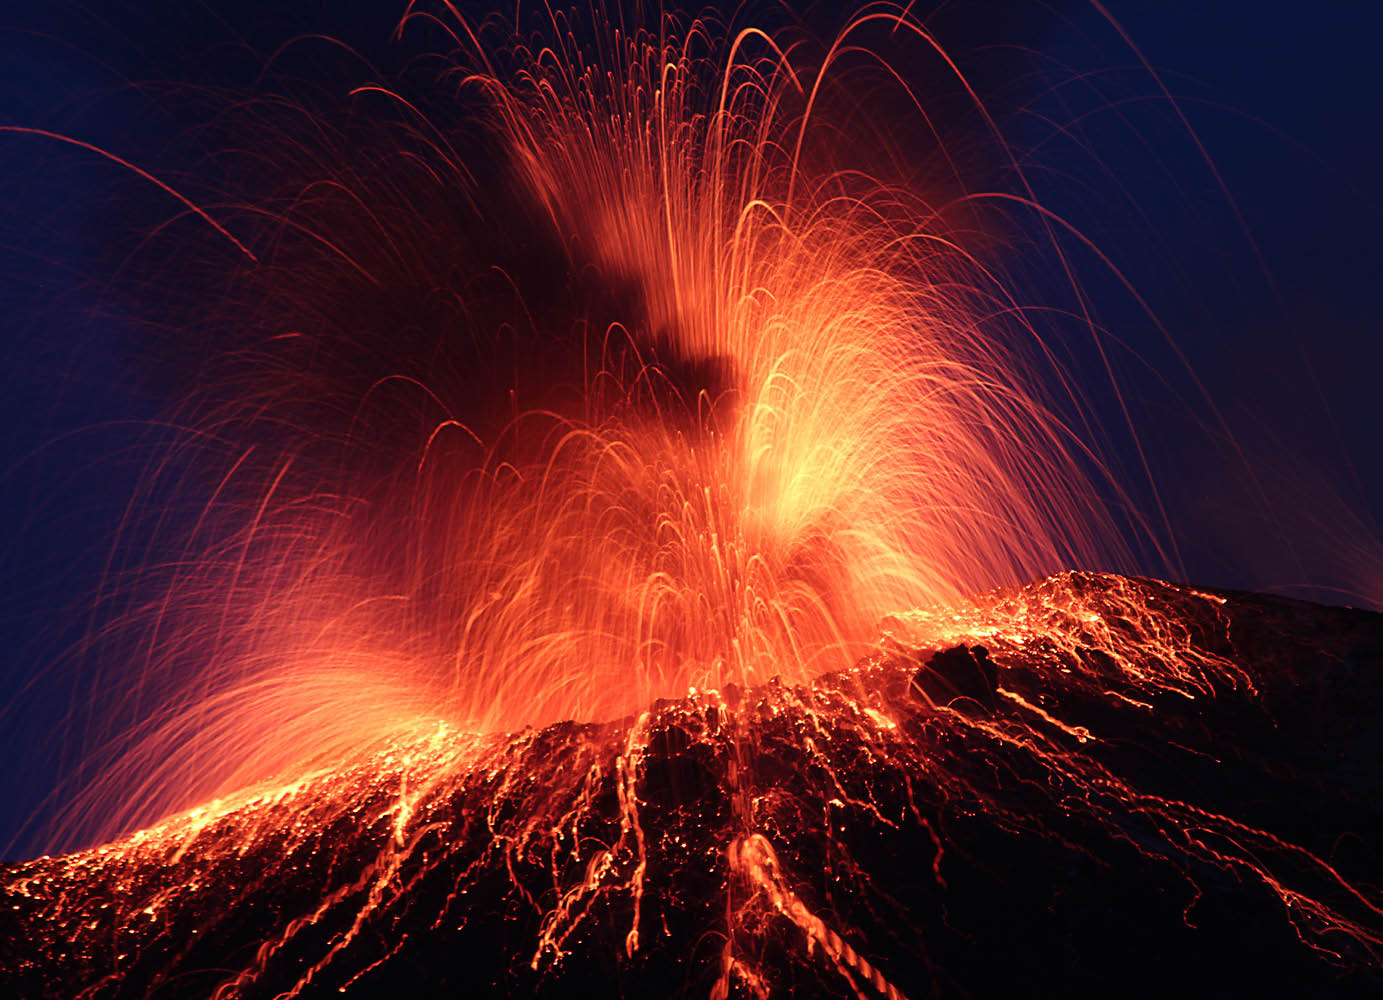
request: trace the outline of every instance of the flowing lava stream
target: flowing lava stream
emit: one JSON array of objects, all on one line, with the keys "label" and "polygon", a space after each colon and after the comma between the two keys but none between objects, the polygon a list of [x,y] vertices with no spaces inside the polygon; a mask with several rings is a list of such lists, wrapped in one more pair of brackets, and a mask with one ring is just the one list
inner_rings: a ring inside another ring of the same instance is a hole
[{"label": "flowing lava stream", "polygon": [[[357,87],[354,102],[388,107],[395,148],[374,162],[325,128],[290,153],[322,177],[276,202],[193,212],[243,252],[253,300],[233,315],[266,335],[227,377],[229,402],[198,398],[190,422],[213,438],[244,441],[204,517],[237,507],[223,536],[201,522],[144,624],[142,690],[160,707],[130,728],[80,806],[117,840],[5,871],[6,976],[24,994],[295,996],[415,981],[524,992],[580,986],[759,997],[796,988],[892,998],[953,989],[964,912],[947,867],[1003,839],[1086,870],[1126,866],[1164,887],[1176,920],[1191,928],[1199,895],[1242,884],[1308,961],[1365,974],[1383,962],[1383,894],[1358,871],[1281,831],[1255,801],[1296,787],[1280,774],[1231,794],[1201,773],[1242,736],[1250,753],[1298,680],[1243,652],[1240,633],[1289,635],[1288,612],[1235,597],[1064,566],[1135,567],[1134,549],[1160,550],[1152,527],[1115,522],[1110,501],[1126,501],[1088,436],[1077,392],[973,235],[977,203],[1031,200],[1015,161],[1018,190],[931,200],[909,185],[878,180],[870,91],[853,82],[869,37],[903,35],[951,71],[956,69],[908,9],[870,5],[825,49],[776,33],[663,16],[641,28],[601,11],[556,12],[533,38],[493,20],[475,27],[449,6],[409,9],[399,29],[442,31],[457,47],[442,74],[468,124],[452,132],[383,83]],[[418,297],[422,368],[370,368],[364,392],[314,395],[320,357],[384,340],[364,302],[392,287]],[[312,427],[323,411],[342,433],[275,451],[255,435]],[[433,270],[447,224],[478,233]],[[1345,637],[1378,633],[1366,616],[1340,626]],[[1169,777],[1139,755],[1175,757]],[[509,243],[506,227],[543,236]]]}]

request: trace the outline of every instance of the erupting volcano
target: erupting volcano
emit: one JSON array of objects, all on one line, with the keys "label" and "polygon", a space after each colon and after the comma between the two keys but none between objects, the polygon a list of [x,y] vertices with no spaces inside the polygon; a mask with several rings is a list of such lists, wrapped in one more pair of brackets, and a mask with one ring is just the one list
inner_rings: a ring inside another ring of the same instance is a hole
[{"label": "erupting volcano", "polygon": [[[1383,705],[1383,618],[1376,614],[1154,580],[1179,576],[1175,533],[1146,460],[1135,482],[1108,453],[1116,431],[1144,450],[1067,247],[1092,243],[1039,201],[1016,154],[969,80],[910,7],[868,5],[825,44],[804,27],[603,6],[476,19],[449,4],[407,7],[396,44],[439,43],[396,81],[356,78],[337,113],[271,93],[223,105],[197,141],[219,151],[224,194],[214,200],[79,138],[12,124],[7,140],[67,144],[130,173],[179,211],[125,263],[167,370],[183,390],[143,495],[191,497],[191,518],[156,513],[150,555],[118,582],[123,604],[90,641],[119,652],[103,734],[56,828],[61,853],[0,871],[0,985],[17,996],[273,996],[440,994],[920,997],[1008,992],[1284,989],[1361,995],[1383,987],[1383,894],[1377,884],[1383,755],[1370,727]],[[1126,424],[1113,430],[1081,384],[1072,352],[1003,264],[1019,234],[1066,276],[1079,329]],[[974,188],[940,130],[962,114],[1006,185]],[[938,113],[900,51],[934,64],[953,106]]]}]

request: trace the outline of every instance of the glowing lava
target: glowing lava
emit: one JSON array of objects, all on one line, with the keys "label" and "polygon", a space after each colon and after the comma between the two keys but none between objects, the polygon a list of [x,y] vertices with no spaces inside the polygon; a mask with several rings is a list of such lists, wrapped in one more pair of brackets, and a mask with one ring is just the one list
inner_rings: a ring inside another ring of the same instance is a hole
[{"label": "glowing lava", "polygon": [[[947,883],[975,872],[947,856],[984,852],[998,836],[1078,866],[1126,857],[1190,911],[1193,893],[1239,879],[1276,902],[1313,962],[1376,966],[1383,948],[1378,890],[1245,813],[1235,795],[1183,794],[1128,760],[1123,740],[1154,747],[1168,717],[1193,755],[1219,754],[1214,712],[1261,721],[1274,683],[1234,649],[1222,596],[1113,576],[1067,575],[969,600],[1073,565],[1127,567],[1152,532],[1117,526],[1108,501],[1124,499],[1100,460],[1077,393],[993,264],[966,242],[973,194],[943,202],[879,174],[859,96],[836,75],[871,30],[933,40],[908,12],[871,6],[822,52],[764,32],[665,18],[643,30],[553,13],[540,45],[411,9],[403,23],[439,25],[457,42],[443,77],[467,112],[467,156],[398,90],[370,84],[352,97],[391,108],[382,152],[296,146],[313,174],[280,200],[252,207],[243,281],[255,300],[212,322],[250,326],[256,348],[230,358],[221,393],[188,403],[198,435],[238,443],[158,599],[132,616],[141,658],[128,702],[150,704],[120,736],[79,811],[120,832],[210,799],[107,846],[17,866],[4,876],[10,978],[21,991],[197,990],[224,997],[372,988],[373,977],[511,989],[647,974],[723,997],[791,989],[804,968],[862,996],[926,992],[971,959],[949,936]],[[392,290],[443,304],[421,324],[431,350],[414,371],[373,364],[397,331],[347,307]],[[536,277],[485,254],[511,224],[557,252]],[[977,672],[965,699],[938,697],[930,676],[952,669],[926,655],[956,645]],[[362,345],[364,390],[320,360]],[[473,242],[448,262],[446,213]],[[909,856],[892,878],[872,843]],[[934,970],[929,950],[961,964]]]}]

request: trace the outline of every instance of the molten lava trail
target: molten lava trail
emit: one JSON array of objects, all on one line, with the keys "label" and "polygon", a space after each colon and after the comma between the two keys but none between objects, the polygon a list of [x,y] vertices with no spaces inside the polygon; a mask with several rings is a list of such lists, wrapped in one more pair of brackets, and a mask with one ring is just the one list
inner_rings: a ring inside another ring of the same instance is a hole
[{"label": "molten lava trail", "polygon": [[1383,616],[1104,575],[1066,574],[949,609],[899,618],[875,655],[813,684],[697,691],[615,724],[566,724],[473,738],[443,727],[357,766],[212,804],[97,849],[10,866],[3,875],[3,982],[8,995],[253,997],[381,994],[410,988],[549,995],[871,996],[986,995],[1000,989],[1215,993],[1222,990],[1296,988],[1318,995],[1368,995],[1383,983],[1383,897],[1375,883],[1383,783],[1370,711],[1383,693]]}]

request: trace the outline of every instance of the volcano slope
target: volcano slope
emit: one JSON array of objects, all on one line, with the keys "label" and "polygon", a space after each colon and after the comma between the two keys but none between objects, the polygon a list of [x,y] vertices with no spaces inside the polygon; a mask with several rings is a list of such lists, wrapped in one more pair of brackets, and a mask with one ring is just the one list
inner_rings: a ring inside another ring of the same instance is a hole
[{"label": "volcano slope", "polygon": [[625,720],[473,738],[441,726],[380,756],[208,805],[103,847],[11,865],[0,872],[0,995],[30,997],[263,997],[337,995],[740,996],[1239,995],[1378,996],[1383,989],[1383,615],[1250,594],[1204,591],[1148,580],[1074,572],[977,599],[970,606],[913,613],[888,621],[876,655],[811,685],[696,691]]}]

